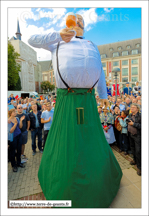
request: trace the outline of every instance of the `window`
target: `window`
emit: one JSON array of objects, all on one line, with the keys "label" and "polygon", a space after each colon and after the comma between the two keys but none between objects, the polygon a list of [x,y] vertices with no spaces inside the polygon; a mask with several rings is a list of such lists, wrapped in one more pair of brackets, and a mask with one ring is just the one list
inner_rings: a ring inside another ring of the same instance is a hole
[{"label": "window", "polygon": [[132,90],[134,86],[137,86],[134,84],[132,84]]},{"label": "window", "polygon": [[50,78],[50,84],[51,82],[51,76]]},{"label": "window", "polygon": [[105,75],[106,78],[106,70],[103,70]]},{"label": "window", "polygon": [[122,76],[128,76],[128,68],[122,68]]},{"label": "window", "polygon": [[53,74],[54,76],[54,72],[53,70]]},{"label": "window", "polygon": [[122,77],[122,82],[128,82],[128,77],[124,77],[123,79]]},{"label": "window", "polygon": [[121,50],[122,48],[123,47],[118,47],[118,50]]},{"label": "window", "polygon": [[128,51],[123,51],[122,54],[122,56],[124,56],[128,55]]},{"label": "window", "polygon": [[132,59],[131,64],[138,64],[138,59]]},{"label": "window", "polygon": [[101,54],[101,59],[104,58],[106,58],[106,54]]},{"label": "window", "polygon": [[138,50],[137,49],[133,49],[135,50],[132,50],[132,55],[137,54],[138,54]]},{"label": "window", "polygon": [[119,66],[119,61],[114,61],[113,64],[113,66]]},{"label": "window", "polygon": [[111,51],[113,51],[113,48],[108,49]]},{"label": "window", "polygon": [[113,57],[115,57],[119,56],[119,52],[114,52],[113,55]]},{"label": "window", "polygon": [[138,81],[138,77],[132,77],[132,82],[134,82]]},{"label": "window", "polygon": [[138,67],[132,67],[132,75],[138,75]]},{"label": "window", "polygon": [[122,65],[128,65],[128,60],[123,60],[122,63]]},{"label": "window", "polygon": [[130,45],[126,45],[128,46],[125,48],[130,49]]},{"label": "window", "polygon": [[44,76],[44,81],[47,81],[48,79],[48,77],[46,76]]},{"label": "window", "polygon": [[53,84],[55,81],[54,76],[53,78]]},{"label": "window", "polygon": [[104,63],[106,62],[102,63],[102,67],[106,67],[106,63]]},{"label": "window", "polygon": [[139,43],[137,44],[136,45],[137,48],[141,46],[140,45]]}]

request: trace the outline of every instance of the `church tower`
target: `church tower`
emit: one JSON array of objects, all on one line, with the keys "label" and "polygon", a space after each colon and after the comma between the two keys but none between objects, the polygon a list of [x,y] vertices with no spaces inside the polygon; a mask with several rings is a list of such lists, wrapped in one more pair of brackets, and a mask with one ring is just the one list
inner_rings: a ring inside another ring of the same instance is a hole
[{"label": "church tower", "polygon": [[17,18],[17,33],[16,31],[17,40],[21,40],[22,33],[21,35],[20,31],[19,20]]}]

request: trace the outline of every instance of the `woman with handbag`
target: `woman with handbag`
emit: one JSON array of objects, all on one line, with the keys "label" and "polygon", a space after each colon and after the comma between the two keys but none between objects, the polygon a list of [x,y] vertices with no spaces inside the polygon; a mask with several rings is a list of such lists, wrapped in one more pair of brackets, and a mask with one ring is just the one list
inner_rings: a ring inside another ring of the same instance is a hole
[{"label": "woman with handbag", "polygon": [[112,125],[114,124],[114,119],[113,115],[109,112],[108,113],[109,109],[108,106],[106,109],[104,106],[103,111],[103,113],[101,113],[100,118],[104,132],[106,139],[109,144],[113,144],[116,141],[115,138],[113,127]]},{"label": "woman with handbag", "polygon": [[[24,168],[25,167],[24,164],[21,163],[21,156],[22,140],[22,136],[20,128],[22,128],[22,121],[24,120],[24,116],[22,116],[20,120],[16,116],[16,110],[14,109],[10,109],[8,113],[9,118],[8,121],[8,132],[9,134],[8,138],[10,141],[9,143],[10,145],[11,164],[12,166],[13,172],[17,172],[18,171],[18,167]],[[17,149],[17,153],[16,158],[17,156],[17,161],[15,161],[15,155]],[[11,134],[13,134],[14,135],[9,135]]]},{"label": "woman with handbag", "polygon": [[119,123],[121,126],[121,131],[119,135],[119,143],[120,141],[119,148],[120,148],[119,152],[125,151],[124,152],[124,154],[127,155],[128,153],[129,143],[127,134],[128,130],[127,126],[126,119],[128,119],[127,114],[128,116],[128,111],[122,111],[121,116],[117,116],[116,119],[118,119]]}]

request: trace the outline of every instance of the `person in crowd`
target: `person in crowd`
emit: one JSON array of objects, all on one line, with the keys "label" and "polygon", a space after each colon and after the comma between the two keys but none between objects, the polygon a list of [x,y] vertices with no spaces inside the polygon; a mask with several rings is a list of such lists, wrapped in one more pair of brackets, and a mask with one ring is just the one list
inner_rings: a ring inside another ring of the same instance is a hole
[{"label": "person in crowd", "polygon": [[124,109],[125,111],[125,106],[126,105],[122,104],[122,100],[121,99],[117,99],[116,105],[119,107],[121,113]]},{"label": "person in crowd", "polygon": [[108,143],[111,144],[112,144],[116,141],[115,138],[113,127],[112,125],[114,124],[114,118],[110,112],[109,113],[109,108],[107,107],[106,109],[104,106],[103,111],[103,113],[101,113],[100,118],[101,122],[104,132],[106,138]]},{"label": "person in crowd", "polygon": [[42,132],[43,124],[41,122],[41,116],[42,112],[38,110],[37,109],[37,104],[33,104],[32,107],[32,111],[28,114],[30,121],[31,138],[32,140],[32,151],[33,151],[32,153],[33,157],[36,153],[36,137],[38,134],[38,148],[41,154],[42,152],[43,154],[42,147]]},{"label": "person in crowd", "polygon": [[136,96],[136,94],[141,95],[141,86],[139,86],[139,82],[138,81],[134,84],[137,85],[133,87],[133,92]]},{"label": "person in crowd", "polygon": [[8,98],[8,104],[12,103],[11,102],[11,100],[15,100],[15,98],[13,94],[11,94]]},{"label": "person in crowd", "polygon": [[23,113],[26,113],[27,109],[27,104],[26,106],[25,99],[24,101],[22,98],[21,103],[23,109]]},{"label": "person in crowd", "polygon": [[141,100],[138,100],[137,104],[138,104],[140,112],[141,114],[142,111]]},{"label": "person in crowd", "polygon": [[31,106],[29,108],[28,113],[32,112],[32,105],[36,104],[33,102],[35,101],[31,101]]},{"label": "person in crowd", "polygon": [[111,110],[113,111],[116,103],[115,98],[115,96],[113,96],[112,99],[112,103],[110,107]]},{"label": "person in crowd", "polygon": [[17,109],[17,103],[14,99],[13,104],[14,108]]},{"label": "person in crowd", "polygon": [[131,95],[132,89],[133,88],[129,87],[129,82],[126,82],[126,87],[123,88],[123,92],[125,96],[125,94],[130,95]]},{"label": "person in crowd", "polygon": [[109,94],[108,99],[108,100],[110,107],[112,104],[112,98]]},{"label": "person in crowd", "polygon": [[127,118],[128,114],[128,111],[123,110],[121,113],[121,116],[117,116],[116,119],[118,118],[120,124],[122,128],[121,132],[119,134],[119,152],[120,152],[124,151],[124,155],[127,155],[128,154],[129,146],[128,136],[127,125],[126,121],[128,117]]},{"label": "person in crowd", "polygon": [[[112,112],[114,119],[114,123],[115,121],[117,116],[120,116],[120,110],[118,106],[116,105],[115,104],[114,111]],[[114,124],[114,132],[117,146],[119,146],[119,139],[120,133],[116,128]]]},{"label": "person in crowd", "polygon": [[135,99],[132,99],[132,103],[138,103],[138,102],[137,98],[133,98]]},{"label": "person in crowd", "polygon": [[98,106],[97,109],[98,107],[99,118],[102,112],[102,106]]},{"label": "person in crowd", "polygon": [[137,165],[137,174],[140,175],[141,175],[141,115],[139,111],[139,107],[138,104],[134,103],[131,106],[131,114],[128,115],[128,126],[129,138],[131,150],[133,155],[133,160],[129,163],[132,165],[138,164]]},{"label": "person in crowd", "polygon": [[141,96],[137,96],[136,98],[137,100],[141,100]]},{"label": "person in crowd", "polygon": [[47,110],[47,108],[46,103],[43,103],[41,111],[43,112]]},{"label": "person in crowd", "polygon": [[52,109],[54,112],[56,101],[54,101],[50,104],[52,105]]},{"label": "person in crowd", "polygon": [[22,122],[22,126],[21,130],[22,136],[22,147],[21,158],[22,158],[21,162],[25,162],[29,159],[25,156],[27,155],[24,155],[25,147],[26,142],[27,144],[28,138],[28,133],[30,126],[30,120],[28,116],[28,115],[23,113],[22,105],[21,104],[17,106],[17,113],[16,118],[17,116],[20,120],[23,115],[25,117],[23,121]]},{"label": "person in crowd", "polygon": [[51,104],[49,101],[46,105],[46,110],[42,112],[41,119],[41,123],[44,124],[44,141],[43,150],[46,142],[47,136],[51,126],[53,118],[54,110],[53,112]]},{"label": "person in crowd", "polygon": [[45,105],[48,101],[46,98],[44,101]]},{"label": "person in crowd", "polygon": [[40,111],[41,109],[41,107],[37,100],[38,99],[34,99],[34,102],[37,106],[37,110]]},{"label": "person in crowd", "polygon": [[[97,106],[100,106],[100,100],[99,96],[96,96],[96,100]],[[53,102],[52,101],[52,103],[53,103]]]},{"label": "person in crowd", "polygon": [[[10,109],[8,113],[8,121],[9,127],[8,125],[9,130],[8,132],[13,134],[11,138],[10,150],[11,158],[11,165],[13,169],[13,172],[17,172],[18,171],[18,167],[24,168],[25,167],[24,164],[21,163],[21,154],[22,140],[22,136],[20,128],[22,128],[22,121],[24,120],[24,116],[21,117],[20,120],[17,118],[16,117],[16,110],[14,109]],[[17,161],[15,161],[15,155],[17,149]]]},{"label": "person in crowd", "polygon": [[125,110],[130,110],[130,107],[132,103],[129,97],[126,97],[125,102]]},{"label": "person in crowd", "polygon": [[42,99],[40,102],[41,109],[42,111],[42,107],[44,103],[44,102]]}]

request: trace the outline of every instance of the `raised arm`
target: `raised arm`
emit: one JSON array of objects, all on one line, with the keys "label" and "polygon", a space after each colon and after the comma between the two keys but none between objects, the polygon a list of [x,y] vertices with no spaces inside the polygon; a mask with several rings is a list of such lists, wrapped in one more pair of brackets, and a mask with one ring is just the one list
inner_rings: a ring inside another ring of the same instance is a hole
[{"label": "raised arm", "polygon": [[28,39],[28,43],[32,46],[36,48],[42,48],[48,50],[52,52],[55,47],[56,44],[60,41],[62,41],[62,39],[59,32],[51,32],[53,33],[49,33],[44,35],[40,34],[42,35],[35,34],[37,35],[33,35]]},{"label": "raised arm", "polygon": [[101,67],[101,73],[97,86],[97,90],[100,98],[103,99],[107,99],[107,92],[106,83],[105,76],[102,66]]}]

